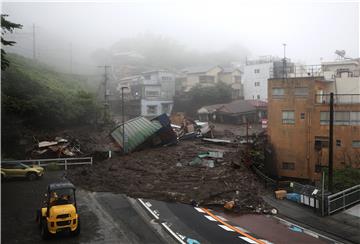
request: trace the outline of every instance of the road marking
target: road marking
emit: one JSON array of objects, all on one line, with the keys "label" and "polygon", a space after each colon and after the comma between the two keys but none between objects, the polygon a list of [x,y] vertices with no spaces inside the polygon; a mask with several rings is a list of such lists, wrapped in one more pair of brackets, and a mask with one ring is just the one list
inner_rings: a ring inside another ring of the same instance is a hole
[{"label": "road marking", "polygon": [[204,215],[205,217],[211,221],[217,221],[215,219],[210,216],[206,215]]},{"label": "road marking", "polygon": [[152,205],[150,202],[145,202],[146,205],[150,208]]},{"label": "road marking", "polygon": [[199,208],[195,207],[195,208],[198,212],[205,213],[201,208]]},{"label": "road marking", "polygon": [[234,227],[238,229],[241,231],[246,232],[244,233],[249,233],[249,231],[241,227],[237,226]]},{"label": "road marking", "polygon": [[143,199],[138,198],[139,202],[148,210],[155,219],[159,219],[159,216],[157,216],[145,203],[141,200]]},{"label": "road marking", "polygon": [[[315,238],[319,238],[320,237],[324,239],[328,240],[335,243],[339,243],[339,241],[337,241],[331,238],[315,232],[311,230],[298,226],[299,227],[299,228],[303,229],[303,233],[307,234]],[[282,223],[288,226],[294,225],[292,226],[297,226],[297,225],[294,224],[286,220],[276,216],[273,216],[274,218],[278,220]]]},{"label": "road marking", "polygon": [[264,244],[266,244],[265,243],[257,239],[242,231],[241,231],[233,226],[223,221],[219,218],[217,217],[208,210],[204,208],[201,208],[202,210],[215,219],[219,222],[233,230],[238,233],[246,237],[247,237],[252,240],[256,242],[254,243]]},{"label": "road marking", "polygon": [[217,217],[224,221],[229,221],[227,219],[221,216],[217,215],[216,214]]},{"label": "road marking", "polygon": [[256,244],[258,242],[253,241],[253,240],[246,237],[240,236],[238,237],[245,241],[252,244]]},{"label": "road marking", "polygon": [[161,223],[168,232],[178,241],[182,244],[186,244],[186,242],[185,242],[174,232],[169,228],[165,222],[164,222],[162,223]]},{"label": "road marking", "polygon": [[219,225],[220,227],[228,231],[230,231],[234,232],[235,230],[232,229],[225,225]]}]

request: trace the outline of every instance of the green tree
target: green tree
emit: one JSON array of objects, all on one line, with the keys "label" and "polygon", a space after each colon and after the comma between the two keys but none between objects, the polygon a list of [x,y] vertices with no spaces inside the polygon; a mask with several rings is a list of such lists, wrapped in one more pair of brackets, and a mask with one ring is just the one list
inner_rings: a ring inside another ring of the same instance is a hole
[{"label": "green tree", "polygon": [[[2,46],[13,46],[16,42],[14,41],[10,41],[6,40],[3,38],[4,34],[8,33],[8,32],[12,33],[15,28],[20,29],[22,28],[22,25],[11,22],[5,19],[8,15],[4,14],[1,14],[1,30],[2,28],[1,37],[1,42]],[[10,63],[8,59],[6,59],[6,53],[2,47],[1,49],[1,70],[5,70],[8,66],[9,68]]]},{"label": "green tree", "polygon": [[231,86],[227,84],[222,82],[218,82],[215,86],[211,86],[205,87],[199,84],[194,87],[189,91],[190,99],[190,108],[188,108],[192,110],[187,112],[192,115],[196,115],[196,111],[200,108],[204,106],[216,104],[227,103],[231,102],[231,97],[232,91]]}]

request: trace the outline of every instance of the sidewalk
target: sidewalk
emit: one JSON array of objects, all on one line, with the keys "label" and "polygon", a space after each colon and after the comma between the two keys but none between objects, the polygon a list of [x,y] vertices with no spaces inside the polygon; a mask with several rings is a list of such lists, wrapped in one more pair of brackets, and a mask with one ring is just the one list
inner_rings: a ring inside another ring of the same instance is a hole
[{"label": "sidewalk", "polygon": [[270,194],[263,197],[264,200],[269,204],[278,209],[279,213],[279,217],[282,217],[290,221],[298,224],[310,229],[312,228],[322,234],[331,237],[340,241],[342,239],[352,243],[360,243],[360,218],[346,213],[342,212],[329,216],[322,217],[316,214],[312,208],[286,200],[279,200],[275,199],[273,195]]}]

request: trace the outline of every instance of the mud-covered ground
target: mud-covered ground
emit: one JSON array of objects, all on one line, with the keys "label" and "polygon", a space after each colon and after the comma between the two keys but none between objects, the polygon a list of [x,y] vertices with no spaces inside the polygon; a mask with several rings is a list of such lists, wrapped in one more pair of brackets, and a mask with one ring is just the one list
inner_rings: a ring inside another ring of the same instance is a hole
[{"label": "mud-covered ground", "polygon": [[[228,201],[235,200],[243,211],[249,210],[249,206],[258,206],[264,204],[260,197],[263,187],[251,170],[243,166],[236,166],[240,161],[238,149],[232,147],[207,144],[199,139],[188,141],[181,141],[176,145],[168,147],[151,148],[99,162],[95,162],[92,167],[78,167],[68,172],[67,177],[77,185],[92,191],[107,191],[127,194],[128,196],[189,203],[193,200],[202,205],[223,204]],[[200,152],[219,151],[224,152],[224,157],[215,163],[215,167],[211,168],[206,166],[189,164]]]}]

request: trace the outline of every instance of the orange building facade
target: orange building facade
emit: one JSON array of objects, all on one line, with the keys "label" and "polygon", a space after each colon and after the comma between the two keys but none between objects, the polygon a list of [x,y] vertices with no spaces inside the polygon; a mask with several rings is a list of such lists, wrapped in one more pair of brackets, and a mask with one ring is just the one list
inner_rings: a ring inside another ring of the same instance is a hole
[{"label": "orange building facade", "polygon": [[[301,78],[273,79],[268,79],[268,132],[269,140],[273,148],[273,159],[276,166],[278,176],[304,179],[312,181],[316,181],[320,179],[320,166],[328,166],[329,130],[329,88],[333,85],[331,81],[325,81],[323,77],[303,77]],[[340,168],[348,165],[354,167],[360,167],[360,111],[359,94],[345,95],[335,95],[334,116],[334,139],[333,143],[334,161],[334,168]]]}]

